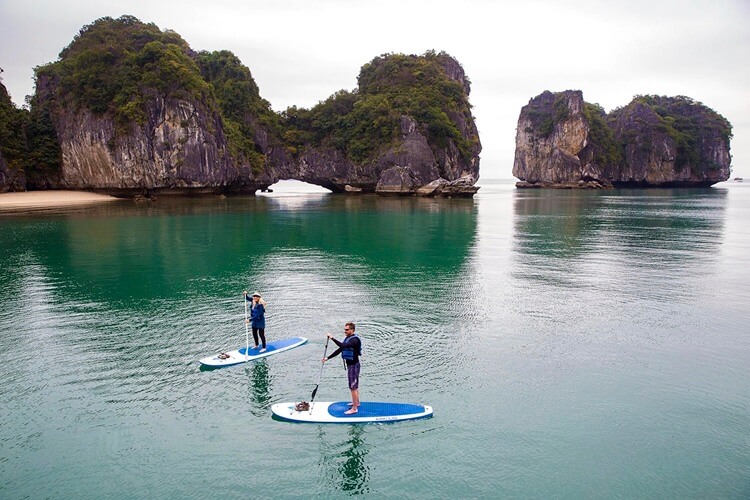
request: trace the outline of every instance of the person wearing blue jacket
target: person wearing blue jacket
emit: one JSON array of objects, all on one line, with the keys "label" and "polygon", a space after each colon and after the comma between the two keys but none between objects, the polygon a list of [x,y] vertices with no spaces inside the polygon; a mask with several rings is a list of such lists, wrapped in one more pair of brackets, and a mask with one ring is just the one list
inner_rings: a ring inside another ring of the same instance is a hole
[{"label": "person wearing blue jacket", "polygon": [[362,344],[360,339],[355,333],[355,324],[352,322],[347,322],[344,329],[345,337],[343,341],[337,341],[330,333],[326,336],[333,341],[339,348],[332,353],[329,357],[324,357],[322,361],[325,362],[329,359],[336,356],[341,353],[346,365],[347,371],[348,383],[352,398],[351,408],[344,413],[348,415],[356,414],[360,405],[359,392],[358,388],[359,384],[360,364],[359,359],[362,354]]},{"label": "person wearing blue jacket", "polygon": [[253,336],[255,344],[254,349],[258,349],[259,345],[261,347],[260,352],[266,352],[265,321],[265,309],[266,303],[262,298],[259,292],[256,291],[249,297],[245,291],[245,300],[251,302],[250,307],[250,318],[246,322],[251,324]]}]

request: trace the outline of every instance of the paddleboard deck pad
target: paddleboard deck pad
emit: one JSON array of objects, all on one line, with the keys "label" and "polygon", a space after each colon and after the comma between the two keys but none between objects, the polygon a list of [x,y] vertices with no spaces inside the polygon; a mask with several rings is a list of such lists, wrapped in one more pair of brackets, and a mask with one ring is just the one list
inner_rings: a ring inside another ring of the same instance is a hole
[{"label": "paddleboard deck pad", "polygon": [[225,367],[252,361],[272,355],[277,354],[302,345],[309,340],[304,337],[293,337],[288,339],[277,340],[267,343],[266,352],[260,352],[261,347],[250,347],[246,358],[246,347],[241,348],[201,359],[199,361],[202,365],[212,367]]},{"label": "paddleboard deck pad", "polygon": [[313,423],[342,423],[346,424],[355,423],[388,422],[428,418],[433,415],[432,407],[418,404],[383,402],[361,402],[357,413],[348,416],[345,412],[351,408],[346,400],[341,402],[313,402],[308,411],[299,411],[295,409],[297,403],[291,402],[274,404],[271,408],[274,418],[286,421]]}]

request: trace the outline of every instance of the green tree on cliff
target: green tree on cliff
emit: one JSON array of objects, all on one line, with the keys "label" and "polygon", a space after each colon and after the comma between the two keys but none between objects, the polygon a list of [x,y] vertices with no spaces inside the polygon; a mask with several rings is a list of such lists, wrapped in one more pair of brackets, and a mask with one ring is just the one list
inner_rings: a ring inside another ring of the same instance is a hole
[{"label": "green tree on cliff", "polygon": [[[207,126],[219,125],[225,136],[232,159],[240,163],[247,162],[257,174],[268,162],[267,151],[282,144],[293,156],[308,146],[334,148],[356,163],[365,164],[401,141],[401,118],[406,115],[416,120],[420,131],[434,149],[445,149],[453,143],[464,160],[472,158],[478,146],[478,136],[466,136],[466,129],[473,130],[473,119],[467,97],[468,83],[459,64],[447,54],[430,52],[421,55],[383,54],[361,68],[357,90],[338,92],[310,109],[290,108],[282,114],[274,113],[266,100],[262,99],[250,71],[230,51],[194,52],[178,34],[141,21],[131,16],[105,17],[83,27],[69,45],[62,50],[58,61],[36,68],[37,94],[32,103],[31,114],[35,120],[36,144],[51,145],[54,129],[51,125],[65,112],[85,110],[98,115],[109,115],[114,122],[116,134],[130,134],[134,126],[144,126],[156,100],[180,99],[195,103],[215,114],[218,119],[210,121]],[[48,166],[52,165],[55,152],[47,148],[40,156]]]},{"label": "green tree on cliff", "polygon": [[52,81],[55,94],[44,97],[52,107],[85,108],[96,114],[111,113],[121,133],[127,132],[133,123],[143,124],[146,119],[146,104],[157,97],[168,99],[174,98],[200,103],[221,116],[229,148],[234,157],[247,160],[256,172],[263,167],[265,156],[253,138],[259,127],[264,127],[274,135],[281,135],[279,116],[270,109],[270,104],[261,98],[249,70],[229,51],[195,53],[177,33],[169,30],[162,31],[152,23],[146,24],[131,16],[116,18],[105,17],[83,27],[71,43],[61,51],[59,61],[35,69],[37,81]]},{"label": "green tree on cliff", "polygon": [[[25,170],[25,163],[28,152],[28,146],[26,141],[25,132],[28,121],[28,111],[21,109],[17,109],[13,104],[5,86],[4,85],[0,76],[0,152],[10,168],[19,172]],[[0,75],[4,71],[0,67]]]},{"label": "green tree on cliff", "polygon": [[57,62],[36,68],[36,79],[48,78],[58,82],[57,93],[51,98],[66,101],[56,103],[60,106],[72,105],[75,109],[86,108],[97,114],[111,112],[120,125],[126,125],[132,121],[141,122],[145,119],[144,102],[157,94],[167,97],[194,99],[208,104],[210,90],[207,84],[201,77],[197,66],[190,56],[190,47],[177,33],[168,30],[163,32],[155,25],[143,23],[131,16],[123,16],[117,19],[104,17],[82,28],[70,44],[60,52],[60,58]]},{"label": "green tree on cliff", "polygon": [[282,136],[279,116],[271,110],[270,103],[260,96],[259,89],[250,72],[232,52],[224,50],[211,52],[202,51],[197,54],[196,61],[202,77],[211,87],[220,107],[229,144],[235,155],[243,155],[257,173],[261,169],[265,159],[261,147],[255,143],[255,137],[259,129],[272,132],[270,140],[274,141],[276,136]]},{"label": "green tree on cliff", "polygon": [[461,85],[446,74],[442,64],[450,55],[430,51],[421,56],[397,54],[385,54],[362,66],[358,79],[358,87],[354,92],[340,91],[309,110],[289,108],[284,115],[285,124],[289,129],[285,135],[294,151],[300,150],[306,140],[315,146],[327,146],[339,149],[355,162],[363,162],[375,155],[380,148],[391,146],[399,136],[401,116],[410,116],[423,126],[431,143],[443,148],[452,140],[465,158],[470,158],[472,144],[477,138],[464,139],[455,117],[462,117],[468,122],[472,120],[470,107],[465,90]]}]

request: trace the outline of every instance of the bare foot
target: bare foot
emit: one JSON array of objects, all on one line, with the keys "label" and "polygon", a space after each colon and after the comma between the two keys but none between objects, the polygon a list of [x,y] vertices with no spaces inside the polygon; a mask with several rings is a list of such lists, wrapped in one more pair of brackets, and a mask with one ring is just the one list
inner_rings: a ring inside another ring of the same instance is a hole
[{"label": "bare foot", "polygon": [[352,408],[343,413],[345,413],[346,415],[350,415],[355,414],[359,411],[355,408]]}]

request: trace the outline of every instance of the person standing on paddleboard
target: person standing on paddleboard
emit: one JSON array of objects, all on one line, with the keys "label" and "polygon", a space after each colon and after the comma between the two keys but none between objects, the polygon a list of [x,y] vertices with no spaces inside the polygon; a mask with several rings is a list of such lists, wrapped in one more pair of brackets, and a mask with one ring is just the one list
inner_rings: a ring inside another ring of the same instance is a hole
[{"label": "person standing on paddleboard", "polygon": [[[259,292],[256,291],[249,297],[245,291],[245,297],[246,301],[251,301],[250,318],[245,321],[251,324],[253,337],[255,344],[254,348],[256,349],[260,346],[261,347],[260,352],[266,352],[265,321],[265,302],[262,298]],[[259,336],[261,342],[259,343]]]},{"label": "person standing on paddleboard", "polygon": [[351,408],[344,413],[349,415],[357,413],[360,405],[359,394],[358,388],[359,384],[360,364],[359,359],[361,352],[362,346],[360,338],[355,333],[355,324],[352,322],[347,322],[344,329],[345,337],[342,342],[338,341],[329,333],[327,337],[333,341],[339,348],[328,357],[324,357],[322,361],[325,362],[341,353],[347,368],[348,383],[352,398]]}]

